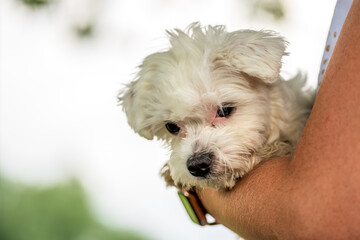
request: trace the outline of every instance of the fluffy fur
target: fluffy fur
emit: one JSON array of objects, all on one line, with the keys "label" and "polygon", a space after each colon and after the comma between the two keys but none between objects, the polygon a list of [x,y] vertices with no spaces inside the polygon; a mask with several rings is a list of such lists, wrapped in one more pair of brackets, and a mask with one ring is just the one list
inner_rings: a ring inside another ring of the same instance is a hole
[{"label": "fluffy fur", "polygon": [[[227,32],[224,26],[210,26],[203,28],[196,22],[183,31],[177,29],[168,33],[171,46],[167,51],[155,53],[145,58],[135,79],[119,94],[119,99],[128,118],[128,122],[135,132],[148,139],[158,138],[165,141],[171,148],[170,160],[165,164],[162,174],[169,185],[174,185],[183,189],[211,187],[218,189],[228,189],[233,187],[236,181],[247,173],[259,162],[273,157],[291,155],[297,143],[309,114],[312,103],[311,93],[300,90],[305,81],[300,75],[288,81],[284,81],[279,74],[287,42],[276,33],[269,31],[258,31],[246,30]],[[206,177],[197,177],[192,175],[187,168],[187,162],[190,157],[203,152],[212,153],[211,171]],[[234,110],[229,117],[219,117],[217,113],[222,106],[231,106]],[[181,130],[176,134],[172,134],[164,127],[168,122],[177,124]]]}]

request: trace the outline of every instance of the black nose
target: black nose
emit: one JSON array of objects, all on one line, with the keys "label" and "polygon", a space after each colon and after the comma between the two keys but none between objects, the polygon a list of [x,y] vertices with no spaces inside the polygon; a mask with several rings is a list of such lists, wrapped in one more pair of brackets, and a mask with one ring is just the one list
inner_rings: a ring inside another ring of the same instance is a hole
[{"label": "black nose", "polygon": [[199,152],[201,153],[196,153],[189,157],[187,161],[187,167],[189,171],[193,176],[200,177],[205,177],[209,174],[212,160],[214,155],[212,153],[206,152]]}]

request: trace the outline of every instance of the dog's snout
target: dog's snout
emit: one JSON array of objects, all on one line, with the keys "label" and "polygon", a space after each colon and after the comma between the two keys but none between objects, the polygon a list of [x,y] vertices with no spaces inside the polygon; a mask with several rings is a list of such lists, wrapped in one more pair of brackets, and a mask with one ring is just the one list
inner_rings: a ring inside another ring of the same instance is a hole
[{"label": "dog's snout", "polygon": [[205,152],[199,152],[201,153],[196,153],[189,157],[187,161],[187,167],[189,171],[193,176],[200,177],[206,177],[210,172],[211,168],[211,164],[214,156],[213,153]]}]

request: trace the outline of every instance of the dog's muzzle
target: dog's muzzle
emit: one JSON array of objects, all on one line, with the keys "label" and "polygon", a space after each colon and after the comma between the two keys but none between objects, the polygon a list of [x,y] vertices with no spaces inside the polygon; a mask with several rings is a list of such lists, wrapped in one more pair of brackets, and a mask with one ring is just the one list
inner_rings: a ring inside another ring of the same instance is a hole
[{"label": "dog's muzzle", "polygon": [[211,164],[213,160],[214,156],[214,154],[210,152],[198,152],[200,153],[195,153],[187,159],[187,167],[189,171],[193,176],[197,177],[201,177],[205,178],[210,172],[211,168]]}]

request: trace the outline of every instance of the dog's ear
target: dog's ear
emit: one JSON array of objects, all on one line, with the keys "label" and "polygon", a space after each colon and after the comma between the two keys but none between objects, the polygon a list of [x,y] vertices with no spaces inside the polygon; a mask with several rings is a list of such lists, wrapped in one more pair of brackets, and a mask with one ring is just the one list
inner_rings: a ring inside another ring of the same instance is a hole
[{"label": "dog's ear", "polygon": [[127,116],[129,124],[136,133],[145,138],[151,140],[156,136],[160,139],[167,140],[168,133],[165,127],[164,121],[166,118],[167,111],[164,107],[164,103],[161,97],[165,93],[159,89],[165,89],[164,84],[164,80],[167,76],[165,73],[169,66],[173,66],[169,62],[168,52],[159,52],[147,56],[139,67],[140,70],[136,76],[135,80],[126,86],[125,90],[120,93],[118,98]]},{"label": "dog's ear", "polygon": [[156,114],[153,108],[153,104],[157,102],[153,84],[154,84],[156,76],[154,76],[159,67],[157,63],[161,57],[162,53],[155,53],[145,58],[143,62],[139,67],[140,70],[137,75],[135,80],[126,86],[126,88],[118,95],[119,102],[127,116],[128,123],[133,130],[141,136],[147,139],[151,140],[155,137],[155,132],[158,131],[156,124]]},{"label": "dog's ear", "polygon": [[267,31],[259,31],[245,30],[243,31],[239,31],[228,33],[223,43],[224,43],[221,50],[216,58],[217,60],[221,59],[223,61],[237,72],[242,72],[246,74],[259,79],[268,84],[273,83],[277,81],[282,64],[281,57],[288,54],[285,51],[287,43],[284,39],[273,32]]},{"label": "dog's ear", "polygon": [[149,140],[153,139],[154,135],[151,130],[149,126],[146,126],[146,115],[144,111],[144,106],[141,101],[139,94],[142,91],[139,86],[141,80],[137,79],[126,86],[126,88],[122,91],[120,93],[118,97],[119,102],[127,116],[128,123],[133,130],[141,136]]}]

